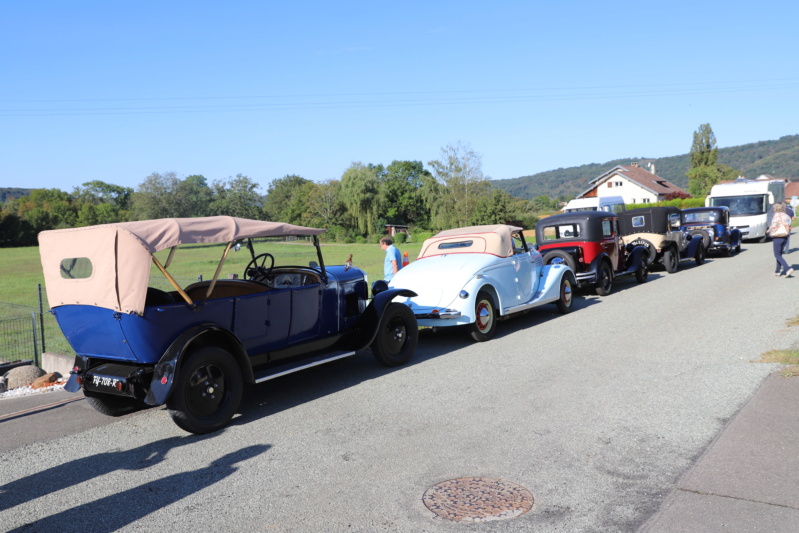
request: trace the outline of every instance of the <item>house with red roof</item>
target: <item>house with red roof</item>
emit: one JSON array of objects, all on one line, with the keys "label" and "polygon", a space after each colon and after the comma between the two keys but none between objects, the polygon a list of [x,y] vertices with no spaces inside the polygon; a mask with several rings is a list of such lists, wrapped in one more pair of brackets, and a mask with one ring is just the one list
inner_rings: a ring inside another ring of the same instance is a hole
[{"label": "house with red roof", "polygon": [[580,194],[577,198],[603,197],[611,196],[622,197],[625,204],[653,203],[680,196],[686,197],[690,196],[686,191],[656,175],[653,162],[648,164],[649,170],[642,168],[636,162],[629,165],[619,165],[591,180],[589,189]]}]

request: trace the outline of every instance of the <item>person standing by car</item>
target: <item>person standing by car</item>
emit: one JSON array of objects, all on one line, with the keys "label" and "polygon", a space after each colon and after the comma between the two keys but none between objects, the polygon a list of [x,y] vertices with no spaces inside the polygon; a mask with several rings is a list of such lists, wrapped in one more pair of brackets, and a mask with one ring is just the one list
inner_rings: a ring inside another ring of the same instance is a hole
[{"label": "person standing by car", "polygon": [[402,260],[400,251],[393,245],[393,240],[389,237],[382,237],[380,240],[380,248],[386,252],[384,263],[384,280],[388,283],[402,267]]},{"label": "person standing by car", "polygon": [[774,214],[769,228],[766,233],[772,238],[774,255],[777,262],[775,276],[781,276],[780,269],[784,273],[786,277],[790,277],[793,272],[793,268],[791,268],[783,257],[784,246],[787,238],[790,234],[791,223],[791,219],[785,212],[785,204],[781,203],[777,203],[773,205]]}]

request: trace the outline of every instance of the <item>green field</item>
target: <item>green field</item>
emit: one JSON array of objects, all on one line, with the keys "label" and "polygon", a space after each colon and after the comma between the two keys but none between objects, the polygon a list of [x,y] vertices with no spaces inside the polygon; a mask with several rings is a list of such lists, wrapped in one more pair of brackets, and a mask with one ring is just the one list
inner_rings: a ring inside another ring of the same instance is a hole
[{"label": "green field", "polygon": [[[0,254],[0,319],[25,313],[29,316],[31,311],[14,307],[21,305],[38,308],[38,288],[41,284],[45,312],[48,307],[38,247],[4,248]],[[168,270],[184,287],[201,276],[206,280],[212,278],[224,250],[224,245],[197,245],[180,248],[176,253]],[[385,255],[378,244],[322,244],[323,257],[326,265],[342,265],[352,253],[353,265],[367,272],[370,283],[383,278],[383,262]],[[271,243],[255,243],[256,253],[269,252],[276,256],[280,265],[280,258],[289,255],[304,258],[305,262],[312,250],[308,244]],[[51,314],[45,313],[45,337],[47,351],[72,353],[60,332]],[[245,248],[238,252],[230,252],[219,279],[226,279],[236,273],[240,278],[251,257]],[[26,338],[27,332],[7,331],[0,329],[0,347],[16,344],[15,337]],[[422,243],[407,243],[398,247],[403,252],[407,251],[411,259],[417,258]],[[151,275],[151,285],[169,289],[162,274],[154,266]],[[12,352],[0,354],[0,360],[16,360]],[[155,254],[160,262],[165,262],[169,252],[165,251]],[[2,304],[14,304],[9,307]]]}]

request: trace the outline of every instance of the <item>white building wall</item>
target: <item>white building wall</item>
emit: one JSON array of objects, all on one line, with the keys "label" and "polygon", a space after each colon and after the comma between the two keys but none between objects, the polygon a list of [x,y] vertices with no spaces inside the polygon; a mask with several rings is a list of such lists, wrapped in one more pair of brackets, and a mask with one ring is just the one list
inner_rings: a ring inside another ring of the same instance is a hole
[{"label": "white building wall", "polygon": [[[639,185],[629,180],[624,176],[615,174],[598,186],[597,191],[597,196],[601,197],[614,196],[621,196],[624,200],[625,204],[644,203],[647,198],[651,204],[657,201],[657,196]],[[608,183],[612,183],[612,186],[608,187]]]}]

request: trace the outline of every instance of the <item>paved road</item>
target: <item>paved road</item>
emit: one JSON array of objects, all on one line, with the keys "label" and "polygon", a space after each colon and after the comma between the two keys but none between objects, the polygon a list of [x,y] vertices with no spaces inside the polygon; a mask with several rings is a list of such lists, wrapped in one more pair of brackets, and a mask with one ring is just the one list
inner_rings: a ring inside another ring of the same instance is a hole
[{"label": "paved road", "polygon": [[[773,278],[770,245],[750,244],[738,257],[713,259],[700,268],[684,262],[677,274],[653,273],[646,285],[621,280],[610,297],[578,299],[575,312],[562,316],[547,308],[500,324],[497,339],[476,345],[454,332],[424,333],[414,364],[387,372],[367,353],[248,389],[242,413],[228,429],[199,438],[180,431],[162,409],[154,409],[46,442],[29,444],[0,453],[0,523],[3,529],[25,531],[100,531],[206,530],[267,531],[576,531],[636,531],[659,507],[669,491],[775,366],[750,362],[767,349],[794,347],[799,341],[799,329],[784,326],[785,319],[799,315],[796,297],[799,280]],[[466,476],[501,478],[527,487],[536,501],[532,511],[516,519],[479,524],[454,524],[435,517],[422,503],[423,492],[438,482]],[[3,440],[14,439],[13,432],[2,431]]]}]

